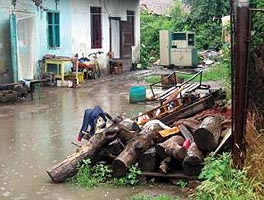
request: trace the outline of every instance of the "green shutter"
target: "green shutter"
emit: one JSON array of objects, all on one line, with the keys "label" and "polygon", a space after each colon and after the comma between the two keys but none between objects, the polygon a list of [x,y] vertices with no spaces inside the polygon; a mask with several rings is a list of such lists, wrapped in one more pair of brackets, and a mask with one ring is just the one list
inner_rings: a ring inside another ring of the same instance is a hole
[{"label": "green shutter", "polygon": [[59,13],[57,12],[48,12],[47,14],[48,32],[48,43],[49,47],[60,47],[60,26]]}]

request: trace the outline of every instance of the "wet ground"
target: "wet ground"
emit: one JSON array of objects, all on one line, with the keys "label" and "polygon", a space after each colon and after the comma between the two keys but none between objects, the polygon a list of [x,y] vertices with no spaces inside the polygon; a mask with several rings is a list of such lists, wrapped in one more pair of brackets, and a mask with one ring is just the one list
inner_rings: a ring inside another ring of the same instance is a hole
[{"label": "wet ground", "polygon": [[72,141],[76,142],[77,134],[81,125],[84,110],[99,105],[106,111],[112,115],[122,115],[130,117],[136,116],[140,112],[152,108],[152,105],[136,104],[130,104],[128,99],[129,87],[140,84],[136,79],[140,76],[137,72],[132,75],[115,75],[87,81],[79,89],[68,88],[44,87],[39,97],[35,92],[33,101],[28,99],[11,104],[0,104],[0,200],[10,199],[19,200],[25,199],[36,200],[48,199],[55,200],[65,200],[94,199],[98,200],[107,199],[113,200],[118,199],[122,200],[132,195],[140,193],[147,194],[164,193],[177,194],[181,190],[174,186],[148,186],[117,188],[101,187],[91,190],[81,188],[77,188],[69,183],[59,184],[52,184],[45,170],[62,160],[74,151],[77,148],[71,144]]}]

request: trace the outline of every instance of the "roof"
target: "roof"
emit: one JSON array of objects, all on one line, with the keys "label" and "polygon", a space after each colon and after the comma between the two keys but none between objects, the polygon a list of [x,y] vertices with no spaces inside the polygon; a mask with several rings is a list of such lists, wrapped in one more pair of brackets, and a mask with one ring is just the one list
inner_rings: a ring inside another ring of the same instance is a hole
[{"label": "roof", "polygon": [[167,13],[169,9],[173,4],[173,0],[140,0],[140,5],[142,10],[146,10],[152,13],[160,15],[165,14]]}]

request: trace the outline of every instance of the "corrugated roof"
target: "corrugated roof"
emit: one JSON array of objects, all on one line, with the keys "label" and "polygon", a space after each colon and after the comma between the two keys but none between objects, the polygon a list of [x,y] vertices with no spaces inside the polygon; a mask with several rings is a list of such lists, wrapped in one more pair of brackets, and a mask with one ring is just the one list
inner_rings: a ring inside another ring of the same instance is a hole
[{"label": "corrugated roof", "polygon": [[159,15],[162,14],[166,14],[171,6],[173,5],[173,0],[140,0],[140,2],[141,8],[149,11]]}]

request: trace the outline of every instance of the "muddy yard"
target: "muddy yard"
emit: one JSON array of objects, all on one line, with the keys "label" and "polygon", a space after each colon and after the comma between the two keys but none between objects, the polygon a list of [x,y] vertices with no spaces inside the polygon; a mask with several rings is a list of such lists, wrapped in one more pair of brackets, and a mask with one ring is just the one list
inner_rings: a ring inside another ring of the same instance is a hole
[{"label": "muddy yard", "polygon": [[[77,149],[71,142],[73,141],[77,143],[76,139],[81,125],[84,109],[100,105],[102,109],[113,115],[121,115],[129,117],[134,117],[140,112],[152,108],[152,105],[138,104],[130,104],[128,97],[129,87],[139,84],[138,80],[139,74],[129,76],[119,75],[104,77],[97,80],[90,80],[86,82],[79,88],[67,88],[43,87],[39,97],[35,92],[33,100],[26,99],[12,104],[0,104],[0,131],[1,135],[0,148],[0,199],[12,199],[16,200],[25,199],[55,199],[60,200],[95,199],[125,199],[130,196],[138,193],[147,194],[163,193],[184,195],[180,189],[174,186],[146,186],[118,188],[100,187],[93,190],[88,190],[81,188],[77,188],[69,183],[59,184],[52,184],[46,172],[49,167],[62,160]],[[78,143],[82,145],[86,142],[84,141]]]}]

